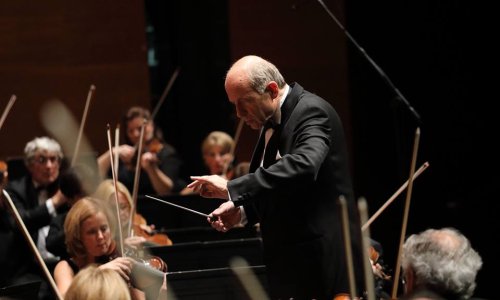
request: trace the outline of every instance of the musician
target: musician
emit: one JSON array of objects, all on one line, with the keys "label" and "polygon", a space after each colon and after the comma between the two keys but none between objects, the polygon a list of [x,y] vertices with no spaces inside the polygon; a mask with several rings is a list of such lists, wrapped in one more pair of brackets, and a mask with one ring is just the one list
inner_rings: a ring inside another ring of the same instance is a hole
[{"label": "musician", "polygon": [[469,299],[473,294],[476,284],[476,279],[477,273],[482,265],[482,260],[478,253],[473,249],[469,241],[464,235],[454,228],[445,228],[441,229],[429,229],[417,234],[412,234],[404,243],[402,254],[402,265],[406,296],[409,300],[415,294],[424,296],[430,293],[434,293],[445,299]]},{"label": "musician", "polygon": [[[136,212],[133,221],[134,222],[131,227],[134,238],[131,237],[127,242],[135,247],[137,247],[145,243],[151,245],[172,245],[172,241],[165,234],[154,234],[154,225],[148,225],[146,219],[141,215]],[[133,204],[133,200],[127,188],[122,183],[118,181],[116,190],[118,190],[118,202],[120,218],[120,222],[122,227],[122,232],[125,236],[128,232],[128,231]],[[115,188],[112,179],[107,179],[100,183],[93,196],[98,199],[102,199],[113,211],[116,210]]]},{"label": "musician", "polygon": [[77,273],[69,287],[64,298],[66,300],[93,300],[97,299],[106,300],[131,300],[130,292],[128,286],[118,273],[110,269],[99,268],[97,265],[90,265]]},{"label": "musician", "polygon": [[[264,249],[264,256],[272,299],[333,299],[336,295],[350,293],[342,237],[340,216],[336,203],[340,195],[347,197],[352,230],[357,229],[354,214],[354,201],[349,172],[345,138],[340,118],[328,102],[304,89],[297,83],[287,84],[279,71],[272,63],[256,56],[245,56],[236,62],[227,73],[225,87],[230,102],[234,104],[238,115],[253,129],[262,131],[252,157],[250,173],[229,181],[217,175],[190,177],[195,181],[188,186],[200,191],[202,196],[232,200],[223,204],[211,214],[219,219],[211,225],[222,232],[228,230],[241,222],[251,224],[260,222]],[[359,258],[361,253],[359,236],[353,236],[354,257]],[[357,260],[354,265],[358,268],[362,265]],[[270,138],[266,144],[266,135]]]},{"label": "musician", "polygon": [[[120,162],[118,168],[118,180],[124,184],[131,191],[133,192],[138,144],[140,140],[141,127],[146,119],[143,142],[143,148],[144,152],[140,154],[140,161],[141,171],[138,192],[139,195],[147,194],[168,195],[179,191],[186,185],[180,176],[180,170],[182,162],[175,149],[170,145],[164,142],[160,129],[156,127],[151,119],[151,114],[147,109],[135,106],[130,108],[123,119],[121,128],[125,130],[125,143],[114,149],[114,153],[119,155]],[[100,172],[103,178],[111,178],[109,153],[105,152],[98,159],[98,164]]]},{"label": "musician", "polygon": [[[132,270],[133,260],[129,258],[118,257],[116,246],[112,234],[114,227],[109,210],[97,199],[87,197],[75,203],[69,211],[64,224],[65,240],[70,258],[62,260],[56,265],[54,272],[54,279],[60,293],[64,296],[75,276],[80,270],[92,264],[98,264],[101,269],[110,269],[116,271],[126,282],[130,282],[130,275]],[[140,295],[140,291],[131,290],[131,292]]]},{"label": "musician", "polygon": [[[231,152],[235,145],[232,137],[226,133],[221,131],[212,131],[202,142],[201,150],[204,163],[210,175],[221,175],[228,179],[232,178],[233,171],[231,166],[234,158]],[[195,193],[193,189],[186,187],[179,193],[183,195],[191,194]]]},{"label": "musician", "polygon": [[[31,235],[41,255],[49,268],[53,268],[58,259],[46,249],[45,242],[51,220],[55,218],[63,207],[67,200],[59,189],[58,180],[63,155],[60,145],[54,140],[48,137],[37,137],[26,144],[24,151],[25,163],[29,173],[21,178],[8,183],[6,189]],[[12,246],[7,250],[10,254],[2,258],[2,272],[8,279],[6,284],[19,284],[31,281],[44,280],[37,262],[23,235],[18,231],[13,219],[9,217],[13,234]],[[49,297],[50,291],[44,281],[40,290],[40,297]],[[7,247],[2,242],[0,247]]]}]

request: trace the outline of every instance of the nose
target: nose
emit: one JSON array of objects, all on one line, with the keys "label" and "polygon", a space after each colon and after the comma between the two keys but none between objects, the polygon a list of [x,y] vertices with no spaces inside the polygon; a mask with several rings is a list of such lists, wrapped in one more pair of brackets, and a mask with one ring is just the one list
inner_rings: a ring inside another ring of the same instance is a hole
[{"label": "nose", "polygon": [[103,239],[104,237],[104,232],[102,230],[98,230],[97,233],[97,238],[99,239]]}]

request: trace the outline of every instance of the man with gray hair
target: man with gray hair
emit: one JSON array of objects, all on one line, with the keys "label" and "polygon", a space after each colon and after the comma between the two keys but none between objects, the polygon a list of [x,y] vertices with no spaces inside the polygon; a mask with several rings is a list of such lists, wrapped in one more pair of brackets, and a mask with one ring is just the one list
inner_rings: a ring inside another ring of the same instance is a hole
[{"label": "man with gray hair", "polygon": [[[24,151],[24,158],[28,173],[19,179],[9,182],[6,188],[37,247],[42,257],[50,269],[59,259],[46,250],[45,241],[51,220],[65,207],[66,199],[59,189],[58,182],[59,173],[63,156],[60,145],[53,139],[46,137],[37,137],[26,144]],[[36,262],[28,244],[12,222],[15,235],[10,248],[11,255],[2,262],[4,275],[8,275],[6,284],[14,285],[42,279],[40,268]],[[41,291],[45,290],[42,285]]]},{"label": "man with gray hair", "polygon": [[478,253],[472,248],[468,239],[457,230],[453,228],[445,228],[441,229],[429,229],[417,234],[411,235],[404,243],[402,255],[402,262],[403,274],[405,282],[405,294],[411,295],[420,293],[423,289],[437,294],[445,299],[469,299],[473,294],[476,284],[475,280],[478,271],[482,265],[482,260]]}]

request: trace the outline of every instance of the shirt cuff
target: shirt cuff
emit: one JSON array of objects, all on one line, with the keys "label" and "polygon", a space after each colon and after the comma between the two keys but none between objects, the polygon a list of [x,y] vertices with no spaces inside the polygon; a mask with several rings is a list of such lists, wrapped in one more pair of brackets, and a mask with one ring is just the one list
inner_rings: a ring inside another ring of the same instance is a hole
[{"label": "shirt cuff", "polygon": [[244,226],[248,223],[248,220],[243,206],[240,206],[241,218],[240,223],[243,227]]},{"label": "shirt cuff", "polygon": [[45,203],[47,208],[50,215],[54,217],[58,215],[57,214],[55,207],[53,203],[52,198],[49,198]]}]

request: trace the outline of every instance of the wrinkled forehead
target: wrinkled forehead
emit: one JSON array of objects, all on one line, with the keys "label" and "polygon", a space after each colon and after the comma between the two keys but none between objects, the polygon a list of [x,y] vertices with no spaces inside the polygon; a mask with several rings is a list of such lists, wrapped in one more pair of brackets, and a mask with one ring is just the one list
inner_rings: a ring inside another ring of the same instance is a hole
[{"label": "wrinkled forehead", "polygon": [[35,157],[42,156],[48,157],[52,157],[56,156],[57,157],[59,153],[57,151],[53,151],[45,149],[39,149],[35,151],[33,156]]}]

